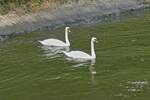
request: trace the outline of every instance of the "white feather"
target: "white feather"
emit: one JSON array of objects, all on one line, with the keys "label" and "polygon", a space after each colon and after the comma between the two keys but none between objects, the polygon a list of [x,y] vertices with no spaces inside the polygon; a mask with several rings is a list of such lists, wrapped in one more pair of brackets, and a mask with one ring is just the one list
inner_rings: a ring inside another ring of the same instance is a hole
[{"label": "white feather", "polygon": [[65,30],[65,37],[66,43],[60,40],[56,39],[46,39],[42,41],[38,41],[43,45],[48,46],[55,46],[60,47],[58,46],[63,47],[70,46],[70,41],[69,43],[68,35],[69,27],[66,27]]},{"label": "white feather", "polygon": [[64,51],[63,52],[67,57],[75,59],[82,59],[91,60],[96,59],[96,56],[94,48],[94,43],[96,40],[96,38],[94,37],[92,37],[91,42],[91,55],[88,54],[84,52],[80,51],[72,51],[68,52]]}]

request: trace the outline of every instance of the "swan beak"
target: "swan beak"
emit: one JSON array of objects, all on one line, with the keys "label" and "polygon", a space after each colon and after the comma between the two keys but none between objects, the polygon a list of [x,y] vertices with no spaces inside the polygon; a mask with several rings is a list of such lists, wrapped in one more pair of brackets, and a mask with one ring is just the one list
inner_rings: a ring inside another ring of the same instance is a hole
[{"label": "swan beak", "polygon": [[95,42],[97,43],[100,42],[96,40]]},{"label": "swan beak", "polygon": [[71,32],[71,30],[68,31]]}]

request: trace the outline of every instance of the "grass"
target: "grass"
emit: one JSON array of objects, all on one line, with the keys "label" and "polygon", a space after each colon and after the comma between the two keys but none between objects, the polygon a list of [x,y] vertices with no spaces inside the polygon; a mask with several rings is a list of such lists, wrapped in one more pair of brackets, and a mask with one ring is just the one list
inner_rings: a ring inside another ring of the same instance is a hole
[{"label": "grass", "polygon": [[[0,0],[0,14],[8,14],[6,13],[12,12],[19,13],[19,14],[32,12],[37,11],[42,9],[53,8],[57,8],[59,6],[66,4],[70,4],[75,2],[79,2],[81,0]],[[88,2],[91,1],[96,1],[97,3],[106,2],[106,3],[117,2],[117,0],[88,0]],[[142,2],[146,4],[149,3],[150,3],[150,0],[145,0]],[[83,0],[84,2],[81,1],[82,4],[87,3],[87,1],[85,0],[85,1]]]},{"label": "grass", "polygon": [[7,14],[9,12],[13,12],[13,11],[17,13],[27,13],[32,11],[32,12],[37,10],[42,9],[53,7],[53,6],[55,3],[55,7],[61,4],[63,4],[67,2],[69,0],[0,0],[0,13],[3,14]]}]

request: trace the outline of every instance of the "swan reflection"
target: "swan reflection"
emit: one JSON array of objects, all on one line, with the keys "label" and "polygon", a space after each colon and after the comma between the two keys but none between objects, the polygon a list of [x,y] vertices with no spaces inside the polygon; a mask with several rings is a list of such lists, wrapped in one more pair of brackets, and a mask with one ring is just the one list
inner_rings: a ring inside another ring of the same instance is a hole
[{"label": "swan reflection", "polygon": [[79,67],[93,65],[91,66],[95,65],[96,62],[95,59],[90,60],[84,59],[76,59],[68,57],[65,56],[65,59],[72,63],[72,67]]},{"label": "swan reflection", "polygon": [[93,85],[96,84],[95,78],[96,72],[97,74],[94,64],[95,66],[96,60],[92,60],[90,66],[89,65],[89,69],[91,76],[91,81]]},{"label": "swan reflection", "polygon": [[75,67],[73,68],[77,67],[81,67],[85,66],[88,67],[91,77],[91,83],[93,84],[97,83],[95,81],[95,76],[97,72],[96,71],[95,66],[96,60],[95,59],[91,60],[75,59],[74,59],[66,57],[67,60],[72,63],[72,67]]},{"label": "swan reflection", "polygon": [[62,53],[62,50],[68,51],[71,49],[68,47],[59,47],[45,46],[41,46],[40,48],[42,49],[43,53],[43,55],[45,59],[50,58],[50,59],[60,57],[60,55],[58,55]]}]

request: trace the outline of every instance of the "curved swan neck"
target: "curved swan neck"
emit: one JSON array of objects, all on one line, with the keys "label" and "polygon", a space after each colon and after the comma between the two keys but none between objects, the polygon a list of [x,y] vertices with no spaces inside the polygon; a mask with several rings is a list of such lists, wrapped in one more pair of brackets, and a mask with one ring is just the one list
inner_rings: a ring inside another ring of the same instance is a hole
[{"label": "curved swan neck", "polygon": [[96,58],[95,50],[94,45],[94,41],[91,40],[91,56],[92,58]]},{"label": "curved swan neck", "polygon": [[70,47],[70,43],[68,37],[68,29],[65,29],[65,35],[66,45],[69,45]]}]

